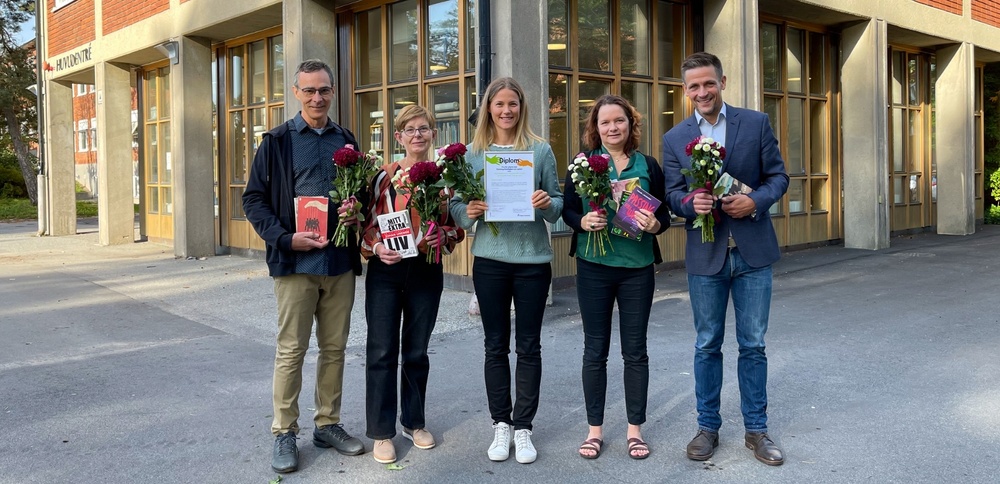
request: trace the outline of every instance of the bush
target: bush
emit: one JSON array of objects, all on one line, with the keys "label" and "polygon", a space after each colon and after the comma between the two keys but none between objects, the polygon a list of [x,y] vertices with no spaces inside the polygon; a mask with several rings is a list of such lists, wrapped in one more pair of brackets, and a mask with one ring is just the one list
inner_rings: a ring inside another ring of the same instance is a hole
[{"label": "bush", "polygon": [[994,205],[986,207],[984,222],[986,224],[1000,225],[1000,206]]},{"label": "bush", "polygon": [[988,191],[992,196],[994,201],[1000,201],[1000,168],[993,171],[989,176],[988,180],[987,185],[989,189]]},{"label": "bush", "polygon": [[16,157],[13,152],[5,150],[0,150],[0,198],[24,198],[27,194],[27,189]]}]

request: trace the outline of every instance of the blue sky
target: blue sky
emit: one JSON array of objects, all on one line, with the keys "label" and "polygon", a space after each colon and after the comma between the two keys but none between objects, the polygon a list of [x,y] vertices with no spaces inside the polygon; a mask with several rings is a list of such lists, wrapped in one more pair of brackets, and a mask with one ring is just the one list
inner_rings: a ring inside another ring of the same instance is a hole
[{"label": "blue sky", "polygon": [[17,33],[16,38],[18,45],[20,45],[35,37],[35,21],[33,17],[28,21],[21,25],[21,31]]}]

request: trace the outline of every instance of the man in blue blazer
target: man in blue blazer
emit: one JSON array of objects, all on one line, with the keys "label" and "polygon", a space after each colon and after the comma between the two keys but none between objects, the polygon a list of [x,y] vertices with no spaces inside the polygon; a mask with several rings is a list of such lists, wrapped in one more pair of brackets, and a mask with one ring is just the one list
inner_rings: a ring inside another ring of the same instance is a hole
[{"label": "man in blue blazer", "polygon": [[[723,371],[722,347],[728,301],[731,294],[736,316],[736,335],[739,348],[738,377],[746,445],[762,463],[781,466],[783,453],[767,435],[767,366],[764,337],[767,330],[772,286],[772,264],[781,256],[768,209],[785,194],[789,183],[777,142],[766,115],[760,112],[732,107],[723,102],[722,95],[726,82],[720,60],[714,55],[702,52],[691,55],[681,65],[685,94],[695,106],[695,113],[663,135],[662,157],[667,201],[673,213],[686,218],[687,240],[685,258],[694,323],[697,334],[694,365],[699,431],[687,447],[687,456],[694,460],[708,460],[719,443],[718,432],[722,422],[719,411]],[[681,174],[681,169],[690,168],[690,160],[685,151],[686,145],[699,136],[708,136],[724,145],[726,153],[721,170],[753,188],[752,193],[718,197],[703,192],[685,200],[692,187],[692,180]],[[701,229],[691,225],[697,215],[708,214],[714,210],[718,216],[714,231],[715,242],[702,243]]]}]

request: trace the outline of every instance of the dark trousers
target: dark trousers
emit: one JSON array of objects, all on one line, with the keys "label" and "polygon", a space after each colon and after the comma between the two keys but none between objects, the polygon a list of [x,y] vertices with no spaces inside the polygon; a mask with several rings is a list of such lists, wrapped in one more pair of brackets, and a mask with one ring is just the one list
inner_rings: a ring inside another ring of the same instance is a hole
[{"label": "dark trousers", "polygon": [[425,400],[429,369],[428,347],[431,334],[434,329],[443,287],[443,273],[441,264],[428,264],[422,254],[391,265],[386,265],[376,258],[369,260],[365,281],[366,295],[366,316],[368,329],[366,359],[366,395],[367,437],[377,440],[392,438],[396,433],[395,421],[397,409],[397,369],[401,355],[402,367],[399,388],[400,423],[405,428],[418,429],[425,427]]},{"label": "dark trousers", "polygon": [[645,423],[649,374],[647,348],[647,331],[654,289],[654,269],[652,265],[640,268],[625,268],[606,266],[577,258],[577,290],[584,331],[584,345],[582,377],[588,424],[595,426],[603,425],[607,382],[607,363],[611,338],[613,306],[618,301],[621,352],[624,363],[623,381],[628,424],[639,425]]},{"label": "dark trousers", "polygon": [[[485,353],[484,372],[489,407],[494,423],[502,422],[512,425],[516,429],[531,429],[534,416],[537,410],[542,369],[540,335],[546,300],[552,273],[550,264],[515,264],[477,257],[474,261],[473,279],[483,324]],[[511,379],[509,358],[511,329],[510,307],[513,300],[515,311],[516,395],[513,408],[511,402]]]}]

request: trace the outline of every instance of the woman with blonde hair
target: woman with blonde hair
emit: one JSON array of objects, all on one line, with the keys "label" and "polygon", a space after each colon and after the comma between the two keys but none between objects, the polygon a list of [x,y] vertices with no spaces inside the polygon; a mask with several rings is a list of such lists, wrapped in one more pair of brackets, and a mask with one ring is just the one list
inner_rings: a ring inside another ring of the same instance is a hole
[{"label": "woman with blonde hair", "polygon": [[[474,200],[464,204],[459,198],[452,199],[450,209],[452,216],[467,230],[479,224],[471,248],[474,257],[473,280],[482,318],[485,352],[484,373],[490,412],[493,420],[494,438],[488,450],[488,457],[494,461],[507,460],[513,439],[516,460],[521,463],[532,463],[538,455],[531,441],[533,419],[538,406],[541,371],[540,331],[552,273],[550,264],[553,254],[545,222],[554,223],[560,218],[563,200],[556,171],[556,161],[550,145],[532,132],[528,120],[528,110],[523,89],[513,78],[494,79],[483,94],[474,136],[466,158],[476,173],[484,167],[485,152],[532,151],[534,155],[534,189],[530,201],[535,210],[535,220],[528,222],[498,222],[497,236],[486,228],[483,218],[488,207],[484,201]],[[515,309],[516,393],[512,406],[510,362],[511,315],[510,309],[512,301]]]},{"label": "woman with blonde hair", "polygon": [[392,181],[393,177],[418,162],[432,159],[436,132],[434,115],[421,106],[409,105],[402,109],[395,120],[395,139],[405,149],[405,156],[400,160],[386,164],[373,177],[371,185],[372,198],[360,250],[369,263],[365,280],[366,300],[365,310],[368,329],[366,355],[366,394],[367,436],[375,441],[372,454],[377,462],[390,463],[396,460],[395,449],[391,439],[396,435],[397,391],[397,368],[400,355],[402,360],[399,383],[399,421],[403,428],[403,435],[421,450],[435,447],[434,436],[425,429],[425,398],[429,370],[428,345],[436,320],[443,287],[443,271],[441,263],[430,263],[425,256],[429,251],[439,250],[448,255],[465,236],[446,210],[435,222],[442,230],[432,230],[427,233],[419,232],[421,221],[416,210],[408,210],[420,255],[404,259],[401,254],[383,244],[377,216],[407,209],[408,195],[397,190]]}]

